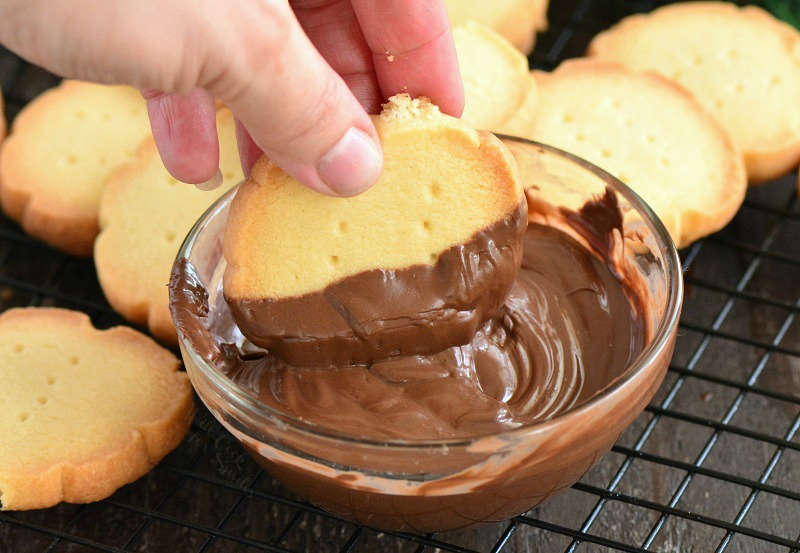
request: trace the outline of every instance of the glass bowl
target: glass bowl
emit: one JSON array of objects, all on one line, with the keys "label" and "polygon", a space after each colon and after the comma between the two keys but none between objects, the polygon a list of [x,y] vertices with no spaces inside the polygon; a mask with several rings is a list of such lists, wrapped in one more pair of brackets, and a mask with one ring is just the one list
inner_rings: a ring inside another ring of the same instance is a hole
[{"label": "glass bowl", "polygon": [[[519,162],[520,172],[530,197],[539,197],[554,205],[577,209],[609,188],[616,193],[624,219],[623,254],[640,275],[649,292],[649,343],[620,376],[585,402],[549,419],[495,434],[465,439],[429,440],[371,440],[348,435],[294,418],[260,402],[257,397],[228,378],[221,366],[224,356],[209,357],[198,352],[209,345],[204,333],[221,342],[235,342],[241,339],[222,298],[222,238],[233,190],[221,197],[196,223],[179,251],[175,266],[185,266],[208,296],[198,295],[194,286],[191,301],[207,301],[208,309],[192,317],[171,288],[171,308],[186,369],[199,396],[213,414],[271,474],[292,491],[332,513],[375,528],[421,532],[444,531],[505,519],[526,511],[578,480],[613,444],[624,429],[638,416],[662,382],[673,351],[683,292],[679,258],[668,233],[649,207],[631,190],[610,175],[587,162],[552,147],[520,139],[502,137]],[[194,324],[202,325],[203,332],[187,331]]]}]

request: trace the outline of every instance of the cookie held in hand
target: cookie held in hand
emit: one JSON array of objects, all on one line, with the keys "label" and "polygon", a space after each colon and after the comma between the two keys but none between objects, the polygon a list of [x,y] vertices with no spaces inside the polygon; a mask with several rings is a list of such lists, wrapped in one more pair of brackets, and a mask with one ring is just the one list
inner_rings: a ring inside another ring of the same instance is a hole
[{"label": "cookie held in hand", "polygon": [[398,355],[427,354],[469,341],[478,326],[501,308],[520,265],[527,210],[513,158],[504,145],[491,134],[473,130],[459,120],[442,114],[430,101],[401,95],[391,98],[381,114],[373,118],[384,148],[384,172],[375,186],[359,196],[348,198],[327,197],[304,187],[266,159],[259,160],[233,200],[223,248],[228,265],[224,275],[224,293],[235,320],[244,335],[254,343],[267,348],[293,365],[322,366],[369,362]]},{"label": "cookie held in hand", "polygon": [[186,373],[177,371],[181,363],[173,355],[139,332],[123,326],[101,331],[94,328],[86,315],[70,310],[50,308],[9,309],[0,316],[0,450],[0,510],[39,509],[62,502],[85,503],[109,497],[117,488],[142,476],[179,444],[189,427],[194,411],[192,392]]}]

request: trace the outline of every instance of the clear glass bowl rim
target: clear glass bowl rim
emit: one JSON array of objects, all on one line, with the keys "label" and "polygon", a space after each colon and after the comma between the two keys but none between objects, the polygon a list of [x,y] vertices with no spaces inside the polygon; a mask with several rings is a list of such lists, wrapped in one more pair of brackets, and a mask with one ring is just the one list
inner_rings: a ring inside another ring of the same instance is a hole
[{"label": "clear glass bowl rim", "polygon": [[[386,448],[425,449],[448,447],[466,447],[488,438],[513,441],[527,434],[535,433],[604,401],[609,401],[616,392],[626,386],[637,375],[657,359],[669,345],[671,336],[678,324],[683,297],[683,280],[679,255],[666,228],[658,217],[639,195],[614,176],[597,166],[573,154],[549,145],[518,137],[497,134],[504,142],[509,141],[540,149],[575,163],[611,186],[614,191],[623,196],[636,211],[643,215],[643,220],[650,229],[664,258],[667,284],[667,306],[650,343],[618,378],[594,396],[577,406],[553,417],[500,432],[472,436],[465,438],[410,440],[378,439],[363,438],[343,433],[298,419],[267,406],[256,397],[238,386],[199,355],[178,328],[178,339],[184,352],[191,357],[191,362],[202,371],[202,375],[213,387],[216,393],[227,401],[229,409],[233,408],[251,418],[264,419],[266,424],[276,424],[318,438],[330,439],[345,444]],[[195,223],[179,249],[175,260],[188,259],[197,236],[205,228],[207,221],[223,208],[236,191],[236,186],[215,201]],[[249,425],[238,423],[237,429],[251,435]],[[258,436],[249,436],[259,441]]]}]

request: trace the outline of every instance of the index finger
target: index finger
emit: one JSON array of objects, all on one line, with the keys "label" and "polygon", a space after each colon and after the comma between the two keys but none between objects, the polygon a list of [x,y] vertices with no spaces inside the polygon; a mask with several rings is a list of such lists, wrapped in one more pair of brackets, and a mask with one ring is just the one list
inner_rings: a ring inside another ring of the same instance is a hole
[{"label": "index finger", "polygon": [[413,96],[427,96],[445,112],[460,117],[464,104],[464,95],[455,48],[445,7],[442,0],[351,0],[365,39],[372,53],[374,66],[381,93],[386,97],[406,91]]}]

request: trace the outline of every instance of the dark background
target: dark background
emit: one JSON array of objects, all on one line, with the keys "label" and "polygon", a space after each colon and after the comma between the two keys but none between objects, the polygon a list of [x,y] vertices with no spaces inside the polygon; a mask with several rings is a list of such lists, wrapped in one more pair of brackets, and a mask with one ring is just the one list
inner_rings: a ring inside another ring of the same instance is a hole
[{"label": "dark background", "polygon": [[[0,553],[54,552],[251,552],[260,551],[367,552],[502,551],[506,553],[572,551],[748,552],[800,552],[800,319],[800,212],[796,197],[796,174],[751,191],[739,215],[725,230],[681,252],[688,287],[676,354],[666,380],[653,402],[612,449],[578,484],[550,502],[515,519],[474,530],[424,536],[382,533],[353,525],[303,503],[261,471],[202,406],[185,442],[151,473],[102,502],[89,505],[63,505],[40,511],[0,514]],[[16,225],[0,217],[0,308],[34,305],[59,306],[87,311],[99,327],[125,323],[108,306],[98,286],[92,261],[69,257],[25,236]],[[562,59],[581,55],[590,37],[628,13],[650,10],[661,2],[554,0],[550,10],[550,30],[539,36],[532,65],[549,70]],[[9,121],[27,101],[59,80],[0,49],[0,77]],[[790,19],[800,12],[797,1],[767,0],[768,6]]]}]

